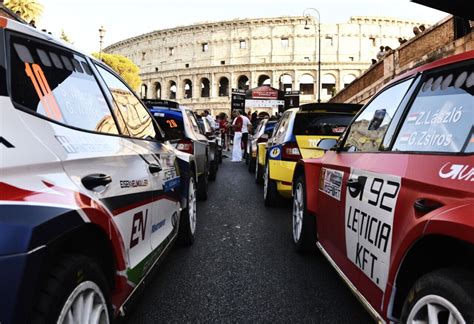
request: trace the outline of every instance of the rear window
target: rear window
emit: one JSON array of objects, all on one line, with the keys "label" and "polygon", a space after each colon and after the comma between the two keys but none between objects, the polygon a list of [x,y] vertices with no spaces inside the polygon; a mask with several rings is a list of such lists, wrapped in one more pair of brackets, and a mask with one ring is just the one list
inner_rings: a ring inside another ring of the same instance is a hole
[{"label": "rear window", "polygon": [[408,113],[394,145],[394,150],[403,151],[461,153],[474,153],[474,63],[465,66],[430,74],[426,76]]},{"label": "rear window", "polygon": [[345,130],[348,124],[352,121],[353,115],[349,114],[344,114],[330,113],[326,114],[312,113],[298,113],[296,115],[293,130],[294,135],[313,135],[336,136],[340,136]]},{"label": "rear window", "polygon": [[185,137],[184,125],[182,119],[176,116],[168,115],[162,112],[153,112],[152,110],[152,114],[159,125],[166,135],[166,138],[172,140],[181,139]]}]

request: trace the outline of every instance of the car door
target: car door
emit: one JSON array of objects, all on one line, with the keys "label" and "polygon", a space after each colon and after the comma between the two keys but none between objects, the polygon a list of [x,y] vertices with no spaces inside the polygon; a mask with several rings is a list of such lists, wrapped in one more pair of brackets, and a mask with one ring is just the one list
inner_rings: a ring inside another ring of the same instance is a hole
[{"label": "car door", "polygon": [[[394,156],[385,156],[378,151],[390,125],[396,125],[401,110],[397,110],[406,94],[413,80],[411,78],[395,84],[377,95],[354,120],[341,143],[341,152],[328,151],[324,156],[320,175],[317,218],[319,243],[351,282],[369,296],[370,301],[380,300],[386,287],[391,245],[394,208],[400,191],[400,176],[404,166],[403,161],[394,162]],[[372,282],[369,291],[360,283]]]},{"label": "car door", "polygon": [[[126,138],[118,135],[125,132],[124,123],[118,121],[112,111],[107,99],[97,81],[89,61],[83,56],[64,48],[14,34],[10,37],[11,51],[11,66],[18,70],[13,88],[22,93],[12,93],[20,109],[36,116],[24,114],[24,118],[33,119],[25,123],[32,128],[33,133],[40,134],[51,151],[61,160],[64,170],[78,189],[78,205],[82,197],[88,197],[104,211],[107,217],[101,214],[98,218],[93,210],[85,210],[85,219],[100,226],[113,237],[112,242],[117,250],[124,251],[126,260],[121,260],[131,272],[151,251],[150,237],[151,207],[148,203],[153,195],[151,176],[146,163],[137,153],[133,144]],[[141,272],[134,276],[129,276],[129,281],[138,282]],[[120,237],[114,235],[118,232]]]},{"label": "car door", "polygon": [[[178,212],[179,208],[178,203],[179,198],[175,189],[179,184],[179,178],[177,174],[175,157],[172,148],[158,141],[163,135],[158,125],[153,123],[153,119],[146,108],[122,81],[104,67],[97,65],[97,69],[110,92],[110,98],[114,104],[115,109],[125,124],[132,147],[136,152],[138,157],[146,164],[142,167],[149,176],[148,186],[151,190],[144,198],[148,204],[145,213],[148,228],[146,234],[150,235],[150,245],[153,250],[162,250],[164,244],[168,243],[168,238],[177,228]],[[133,235],[141,225],[140,221],[133,219],[131,240],[136,242],[138,237]],[[129,186],[134,186],[133,181]],[[127,185],[126,179],[123,185]]]}]

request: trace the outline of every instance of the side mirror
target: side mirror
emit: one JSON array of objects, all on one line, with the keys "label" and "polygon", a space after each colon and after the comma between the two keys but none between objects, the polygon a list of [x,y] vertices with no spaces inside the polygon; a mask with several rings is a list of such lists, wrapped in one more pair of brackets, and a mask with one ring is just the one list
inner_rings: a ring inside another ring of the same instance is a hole
[{"label": "side mirror", "polygon": [[325,151],[329,150],[333,148],[337,145],[337,140],[335,139],[331,139],[327,138],[319,141],[317,145],[318,148],[323,150]]}]

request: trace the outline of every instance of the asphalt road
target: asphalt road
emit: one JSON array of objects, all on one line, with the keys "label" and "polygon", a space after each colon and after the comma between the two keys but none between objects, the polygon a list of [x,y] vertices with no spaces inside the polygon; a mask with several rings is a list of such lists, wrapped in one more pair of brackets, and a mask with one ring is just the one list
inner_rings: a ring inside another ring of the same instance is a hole
[{"label": "asphalt road", "polygon": [[372,323],[371,318],[323,256],[318,253],[300,255],[294,251],[291,240],[291,204],[277,208],[269,209],[263,206],[262,187],[256,185],[244,162],[235,164],[224,158],[224,163],[220,166],[216,181],[210,184],[208,201],[198,203],[197,239],[192,247],[174,247],[136,302],[131,312],[125,320],[129,323],[189,322],[293,322],[316,323]]}]

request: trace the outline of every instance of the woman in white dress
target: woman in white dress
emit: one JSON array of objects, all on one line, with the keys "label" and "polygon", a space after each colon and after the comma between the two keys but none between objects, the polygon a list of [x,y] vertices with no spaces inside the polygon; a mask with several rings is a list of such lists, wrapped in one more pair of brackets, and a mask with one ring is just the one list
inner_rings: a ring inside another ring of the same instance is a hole
[{"label": "woman in white dress", "polygon": [[241,162],[242,158],[242,150],[241,145],[243,120],[238,110],[235,110],[233,113],[235,117],[232,126],[233,124],[234,134],[233,145],[232,158],[231,162]]}]

